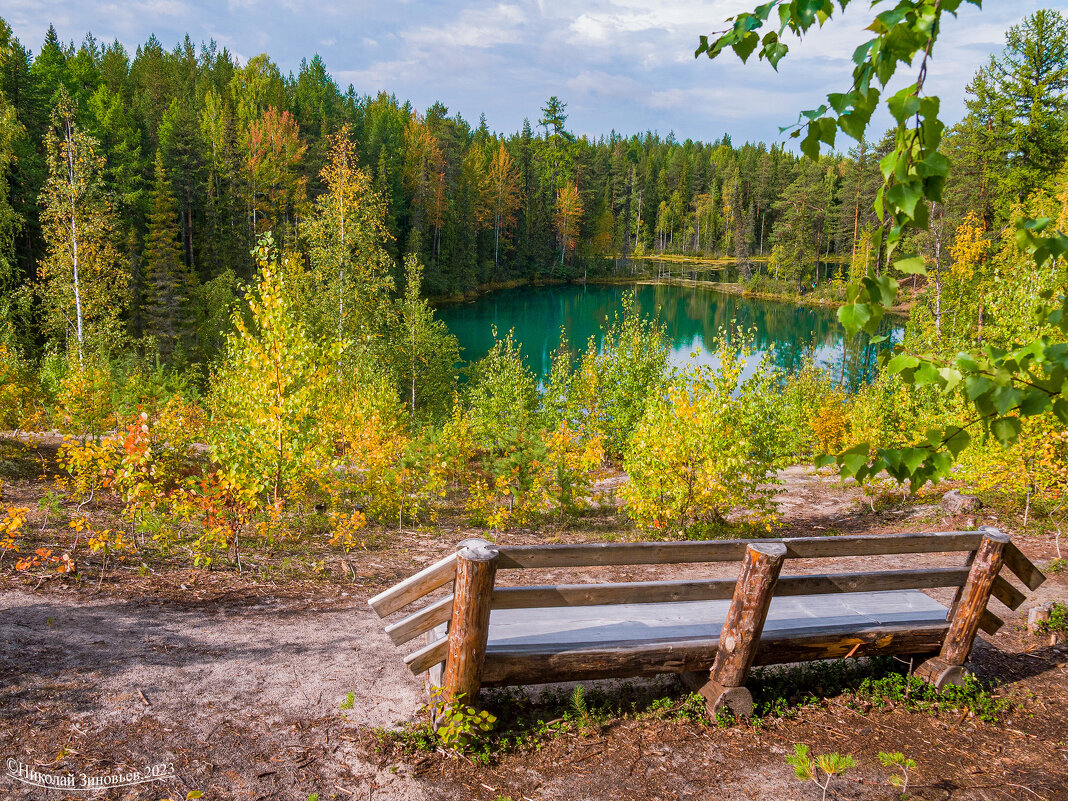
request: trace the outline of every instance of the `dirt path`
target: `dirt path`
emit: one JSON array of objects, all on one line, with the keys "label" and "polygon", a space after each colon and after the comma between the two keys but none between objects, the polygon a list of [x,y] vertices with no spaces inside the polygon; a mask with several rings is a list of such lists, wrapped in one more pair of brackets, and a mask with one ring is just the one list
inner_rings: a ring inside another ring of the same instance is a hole
[{"label": "dirt path", "polygon": [[[263,603],[241,607],[216,604],[176,607],[108,599],[85,602],[82,598],[10,592],[0,596],[0,684],[3,688],[0,718],[35,716],[40,736],[33,742],[3,742],[2,755],[32,764],[46,762],[62,745],[121,770],[158,762],[175,762],[180,778],[168,791],[181,799],[192,789],[215,790],[218,798],[272,796],[304,799],[315,791],[327,795],[336,785],[377,789],[383,798],[423,799],[418,786],[361,762],[351,740],[337,739],[358,724],[381,727],[412,715],[421,702],[420,688],[385,637],[376,618],[361,601],[339,609],[315,609],[307,604]],[[22,789],[0,776],[0,798],[39,798],[42,791]],[[338,707],[351,691],[353,709],[343,712]],[[68,759],[71,768],[87,769],[86,759]],[[163,736],[137,736],[152,730]]]}]

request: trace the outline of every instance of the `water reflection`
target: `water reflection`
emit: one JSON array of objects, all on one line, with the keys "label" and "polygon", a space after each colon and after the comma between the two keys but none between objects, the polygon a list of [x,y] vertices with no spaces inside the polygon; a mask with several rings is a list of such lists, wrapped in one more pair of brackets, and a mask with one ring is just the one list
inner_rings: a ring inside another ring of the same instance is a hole
[{"label": "water reflection", "polygon": [[[797,370],[809,355],[817,364],[831,371],[839,384],[852,391],[875,375],[876,349],[865,335],[847,340],[833,309],[750,299],[702,288],[663,284],[645,284],[632,287],[595,285],[513,289],[491,293],[471,302],[440,306],[438,313],[459,340],[465,360],[482,358],[493,345],[492,327],[496,326],[501,335],[513,328],[528,358],[530,367],[541,378],[548,373],[552,353],[559,345],[561,328],[565,331],[573,349],[580,349],[592,335],[600,342],[600,324],[619,309],[624,292],[635,291],[637,309],[647,316],[657,315],[667,329],[672,363],[682,366],[696,353],[697,362],[713,365],[717,362],[711,350],[714,337],[739,327],[752,332],[756,353],[749,360],[748,371],[754,370],[765,352],[772,351],[774,364],[784,371]],[[901,339],[902,327],[885,324],[886,346]]]}]

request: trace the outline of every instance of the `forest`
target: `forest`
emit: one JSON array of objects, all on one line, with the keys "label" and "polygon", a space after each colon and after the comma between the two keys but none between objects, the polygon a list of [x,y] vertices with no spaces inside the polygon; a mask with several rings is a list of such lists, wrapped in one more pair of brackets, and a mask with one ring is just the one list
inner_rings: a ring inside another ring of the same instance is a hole
[{"label": "forest", "polygon": [[[566,103],[553,95],[520,132],[503,135],[469,123],[439,103],[422,112],[390,95],[367,96],[337,86],[317,55],[286,77],[265,53],[243,65],[213,43],[165,48],[153,37],[130,55],[120,42],[64,44],[53,27],[35,56],[0,22],[0,285],[0,426],[73,435],[58,455],[75,497],[90,498],[104,489],[121,499],[140,542],[180,543],[199,564],[256,532],[269,539],[309,509],[326,509],[332,541],[352,549],[367,524],[398,527],[451,508],[490,530],[580,515],[599,476],[622,469],[624,508],[638,527],[694,537],[731,522],[772,529],[774,470],[818,455],[910,446],[934,426],[963,425],[969,398],[906,381],[889,369],[853,394],[811,364],[795,374],[773,365],[743,378],[750,334],[727,326],[717,337],[718,367],[671,368],[661,326],[627,305],[588,343],[561,343],[542,386],[507,331],[484,360],[467,365],[427,297],[462,294],[507,281],[611,279],[629,259],[656,254],[728,259],[747,289],[824,292],[844,302],[850,283],[901,281],[908,312],[904,348],[947,356],[980,344],[1007,346],[1047,330],[1034,312],[1064,280],[1059,262],[1031,266],[1010,225],[1021,214],[1065,222],[1068,139],[1068,21],[1057,11],[1039,11],[1006,32],[1004,48],[976,73],[967,90],[967,115],[942,136],[936,156],[953,167],[938,200],[919,200],[926,224],[904,229],[880,209],[895,132],[840,153],[795,155],[781,145],[681,142],[654,133],[593,139],[568,132]],[[1060,498],[1064,474],[1062,425],[1049,413],[986,432],[957,468],[1016,499]],[[902,238],[923,269],[900,270],[893,243]]]}]

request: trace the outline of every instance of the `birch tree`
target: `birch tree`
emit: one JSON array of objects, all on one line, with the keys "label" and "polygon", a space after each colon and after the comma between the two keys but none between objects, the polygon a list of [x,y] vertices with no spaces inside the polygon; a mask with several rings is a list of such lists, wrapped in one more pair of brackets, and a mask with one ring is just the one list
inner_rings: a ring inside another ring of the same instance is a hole
[{"label": "birch tree", "polygon": [[391,238],[385,223],[385,212],[381,199],[373,190],[370,176],[358,166],[355,146],[348,127],[343,127],[331,140],[330,156],[320,175],[326,190],[315,202],[314,213],[303,219],[302,234],[308,245],[313,284],[309,299],[310,310],[319,333],[325,335],[328,328],[334,328],[338,340],[366,337],[383,321],[383,306],[393,286],[389,270],[392,262],[383,245]]},{"label": "birch tree", "polygon": [[46,309],[49,330],[52,335],[73,345],[80,365],[87,345],[113,345],[120,335],[120,320],[127,303],[128,276],[121,266],[121,257],[114,245],[114,212],[103,188],[104,159],[96,155],[97,142],[77,126],[73,104],[64,92],[55,111],[46,139],[49,174],[41,196],[41,216],[46,252],[39,266],[42,299]]}]

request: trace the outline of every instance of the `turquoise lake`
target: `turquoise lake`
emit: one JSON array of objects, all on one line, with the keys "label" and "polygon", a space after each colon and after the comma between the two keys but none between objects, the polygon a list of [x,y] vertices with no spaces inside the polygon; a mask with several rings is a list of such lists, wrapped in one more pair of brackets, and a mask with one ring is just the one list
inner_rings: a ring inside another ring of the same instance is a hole
[{"label": "turquoise lake", "polygon": [[887,341],[873,347],[865,335],[847,341],[833,309],[790,303],[751,299],[706,288],[664,284],[640,284],[632,286],[602,285],[572,285],[519,288],[492,292],[469,302],[445,304],[437,307],[437,313],[459,340],[464,360],[474,361],[484,356],[494,344],[493,327],[502,336],[513,329],[531,368],[541,378],[547,374],[553,351],[558,347],[562,328],[574,349],[582,349],[591,335],[599,338],[602,323],[620,309],[624,293],[634,291],[636,306],[644,316],[655,317],[666,326],[672,364],[683,366],[693,358],[704,364],[716,364],[711,344],[719,332],[740,327],[753,332],[755,352],[748,369],[755,369],[765,352],[772,350],[774,363],[785,371],[797,370],[808,356],[832,373],[838,383],[849,390],[874,377],[876,365],[876,347],[887,347],[902,337],[901,325],[886,325]]}]

